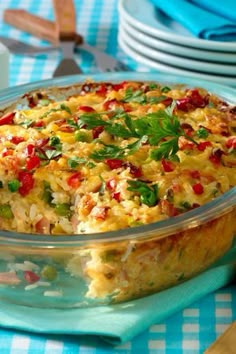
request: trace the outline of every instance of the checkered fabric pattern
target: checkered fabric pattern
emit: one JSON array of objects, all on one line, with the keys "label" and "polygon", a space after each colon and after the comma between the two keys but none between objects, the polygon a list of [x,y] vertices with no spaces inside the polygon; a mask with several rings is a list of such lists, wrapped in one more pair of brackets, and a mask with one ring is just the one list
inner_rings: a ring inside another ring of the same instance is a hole
[{"label": "checkered fabric pattern", "polygon": [[[142,71],[149,71],[149,69],[137,64],[126,56],[119,48],[117,43],[118,19],[117,0],[89,0],[83,1],[75,0],[77,24],[77,31],[84,36],[86,42],[111,55],[123,61],[135,70]],[[53,52],[49,54],[43,54],[33,57],[11,56],[10,69],[10,85],[13,86],[29,82],[50,78],[60,59],[60,53]],[[39,15],[53,21],[53,13],[51,1],[45,0],[38,1],[28,0],[5,0],[0,2],[0,20],[2,17],[3,11],[8,8],[17,8],[26,9],[34,14]],[[24,41],[30,44],[39,45],[48,45],[48,43],[16,29],[15,28],[5,24],[1,20],[0,27],[0,35],[17,39]],[[84,73],[95,73],[96,71],[92,56],[82,51],[76,58]]]},{"label": "checkered fabric pattern", "polygon": [[[103,354],[107,353],[118,354],[201,354],[227,327],[236,317],[236,288],[234,284],[207,296],[198,302],[169,318],[165,322],[152,325],[149,329],[138,336],[131,341],[117,347],[113,347],[98,338],[90,336],[41,335],[0,328],[0,354]],[[119,48],[117,42],[118,23],[117,0],[75,0],[77,16],[77,29],[84,37],[87,42],[123,61],[137,71],[149,71],[150,69],[139,65],[127,57]],[[10,87],[29,82],[50,78],[60,58],[59,52],[35,57],[11,56],[10,63]],[[5,0],[0,2],[0,18],[6,8],[22,8],[49,19],[53,19],[53,13],[50,1],[46,0],[35,1],[31,0]],[[22,40],[30,44],[47,45],[47,43],[15,29],[0,21],[0,35]],[[78,55],[77,60],[84,72],[88,73],[97,71],[90,55]]]},{"label": "checkered fabric pattern", "polygon": [[125,344],[113,347],[98,338],[90,336],[43,335],[27,333],[8,329],[0,328],[0,354],[109,354],[202,354],[207,347],[223,332],[224,332],[231,322],[236,319],[236,286],[233,284],[207,296],[183,310],[170,317],[164,322],[152,325],[149,329]]}]

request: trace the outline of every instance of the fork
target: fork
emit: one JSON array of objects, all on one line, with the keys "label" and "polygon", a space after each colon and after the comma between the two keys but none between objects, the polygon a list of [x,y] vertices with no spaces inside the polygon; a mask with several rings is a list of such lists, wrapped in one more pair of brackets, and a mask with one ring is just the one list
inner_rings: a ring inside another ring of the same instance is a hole
[{"label": "fork", "polygon": [[[4,13],[4,21],[15,27],[25,31],[40,38],[48,40],[54,44],[58,45],[58,40],[56,36],[55,26],[53,22],[48,20],[32,14],[24,10],[18,9],[7,9]],[[81,36],[77,35],[79,40],[77,42],[75,49],[76,51],[81,49],[88,52],[92,54],[95,60],[95,63],[98,69],[103,72],[126,71],[130,71],[131,69],[123,63],[118,60],[88,44],[81,41]],[[49,47],[44,47],[42,48],[29,45],[24,43],[25,52],[19,48],[17,54],[23,54],[34,55],[49,52],[58,48],[57,46]],[[5,44],[8,46],[9,50],[13,52],[14,46],[9,45]],[[3,43],[6,43],[5,38]]]}]

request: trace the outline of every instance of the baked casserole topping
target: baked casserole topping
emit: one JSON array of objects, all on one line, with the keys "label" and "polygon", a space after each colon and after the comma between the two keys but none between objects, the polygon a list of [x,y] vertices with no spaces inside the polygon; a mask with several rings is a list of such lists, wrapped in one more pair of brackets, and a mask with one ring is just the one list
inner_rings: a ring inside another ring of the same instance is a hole
[{"label": "baked casserole topping", "polygon": [[24,95],[27,106],[5,111],[0,118],[0,186],[1,190],[0,213],[0,229],[21,232],[51,234],[78,234],[111,231],[150,223],[178,215],[200,206],[221,195],[236,185],[236,109],[214,95],[201,88],[187,89],[181,86],[169,87],[154,83],[128,82],[114,83],[87,83],[82,85],[76,94],[57,100],[42,90]]}]

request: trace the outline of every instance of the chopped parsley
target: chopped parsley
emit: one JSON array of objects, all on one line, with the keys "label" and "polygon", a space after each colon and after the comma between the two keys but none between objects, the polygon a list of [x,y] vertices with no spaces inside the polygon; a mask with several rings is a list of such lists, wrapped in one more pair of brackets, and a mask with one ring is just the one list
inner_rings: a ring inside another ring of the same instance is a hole
[{"label": "chopped parsley", "polygon": [[53,199],[52,194],[53,192],[49,183],[50,182],[44,181],[43,184],[43,189],[42,200],[46,203],[51,206],[53,206],[52,201]]},{"label": "chopped parsley", "polygon": [[96,160],[101,161],[105,159],[121,159],[128,155],[132,154],[139,149],[142,144],[147,141],[147,137],[143,135],[143,137],[137,140],[133,143],[127,145],[127,146],[122,148],[116,145],[108,144],[104,144],[103,142],[104,147],[102,149],[98,150],[95,151],[90,154],[90,157]]},{"label": "chopped parsley", "polygon": [[158,88],[158,85],[155,83],[150,83],[149,86],[149,90],[154,90]]},{"label": "chopped parsley", "polygon": [[134,102],[138,103],[143,104],[147,103],[147,98],[145,94],[144,94],[142,90],[134,90],[130,87],[125,91],[125,95],[123,101],[124,102]]},{"label": "chopped parsley", "polygon": [[22,121],[24,122],[19,123],[19,125],[27,129],[28,128],[33,124],[33,120],[25,119],[27,120]]},{"label": "chopped parsley", "polygon": [[135,119],[128,114],[122,114],[120,121],[110,120],[104,120],[102,117],[103,114],[95,113],[85,114],[80,117],[81,122],[80,124],[85,126],[85,129],[92,129],[99,126],[103,126],[105,131],[115,137],[119,137],[124,139],[137,138],[136,142],[128,145],[124,148],[122,148],[114,144],[106,144],[101,142],[104,146],[102,149],[94,151],[90,156],[96,160],[101,160],[109,158],[122,158],[138,150],[142,143],[148,143],[153,146],[157,146],[157,149],[153,149],[150,154],[150,158],[157,160],[164,159],[176,158],[176,154],[179,149],[178,144],[178,140],[180,136],[184,136],[187,139],[195,143],[193,139],[186,134],[179,121],[173,113],[175,102],[173,104],[165,109],[142,116]]},{"label": "chopped parsley", "polygon": [[60,106],[56,108],[53,108],[47,111],[42,115],[38,118],[42,119],[48,116],[50,113],[55,112],[61,111],[65,111],[69,114],[71,115],[72,113],[69,107],[64,104],[60,104]]},{"label": "chopped parsley", "polygon": [[[127,103],[132,102],[138,103],[140,104],[144,104],[148,103],[152,104],[156,104],[161,102],[167,98],[168,97],[164,95],[158,96],[148,96],[141,90],[134,90],[130,87],[125,91],[125,95],[123,100],[122,101]],[[164,93],[169,91],[162,91]]]},{"label": "chopped parsley", "polygon": [[162,143],[160,145],[157,149],[152,150],[150,154],[150,157],[155,160],[161,160],[162,158],[166,159],[170,159],[171,157],[176,156],[177,157],[176,153],[177,153],[179,149],[178,142],[179,137],[175,137]]},{"label": "chopped parsley", "polygon": [[102,119],[102,114],[91,112],[92,113],[88,113],[80,115],[77,125],[77,129],[83,127],[85,124],[86,128],[87,129],[92,129],[101,126],[109,126],[110,124],[111,123]]},{"label": "chopped parsley", "polygon": [[104,147],[102,149],[93,151],[89,156],[95,160],[100,161],[107,159],[120,159],[124,157],[125,153],[125,149],[120,147],[116,145],[105,145],[104,143]]},{"label": "chopped parsley", "polygon": [[170,87],[166,86],[165,86],[161,88],[161,92],[163,93],[167,93],[172,89]]},{"label": "chopped parsley", "polygon": [[62,155],[62,152],[60,151],[58,151],[54,149],[47,149],[43,151],[43,153],[40,152],[37,154],[40,159],[45,160],[49,160],[49,161],[57,158]]},{"label": "chopped parsley", "polygon": [[128,181],[129,186],[127,189],[127,190],[135,192],[139,194],[140,196],[140,201],[150,207],[157,205],[159,199],[158,198],[158,186],[157,184],[151,185],[150,186],[146,183],[142,181],[138,180],[130,180],[132,181]]},{"label": "chopped parsley", "polygon": [[75,156],[73,156],[67,160],[67,165],[72,169],[76,169],[79,165],[84,164],[90,169],[95,167],[95,165],[92,161],[88,161],[86,158],[82,158]]},{"label": "chopped parsley", "polygon": [[77,156],[73,156],[67,160],[67,163],[70,168],[74,169],[80,165],[81,164],[85,164],[87,161],[87,159],[78,157]]}]

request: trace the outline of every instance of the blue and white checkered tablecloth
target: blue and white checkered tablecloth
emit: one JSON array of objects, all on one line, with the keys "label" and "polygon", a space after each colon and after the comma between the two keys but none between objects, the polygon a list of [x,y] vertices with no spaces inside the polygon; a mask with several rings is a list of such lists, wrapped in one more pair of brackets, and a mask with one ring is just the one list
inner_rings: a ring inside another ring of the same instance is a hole
[{"label": "blue and white checkered tablecloth", "polygon": [[[0,354],[103,354],[107,353],[118,354],[167,354],[171,353],[200,354],[219,336],[236,317],[236,286],[232,284],[209,295],[169,318],[164,322],[155,324],[131,341],[119,346],[113,347],[98,338],[90,336],[49,335],[35,334],[0,328]],[[118,23],[117,0],[75,0],[77,15],[77,28],[89,44],[95,45],[100,49],[122,60],[137,71],[150,71],[147,67],[139,65],[127,57],[119,48],[117,42]],[[11,56],[10,61],[10,86],[50,78],[59,60],[59,53],[35,57]],[[30,0],[5,0],[0,2],[0,18],[6,8],[22,8],[49,19],[53,19],[51,1],[45,0],[36,1]],[[0,35],[7,36],[22,40],[32,44],[47,44],[42,41],[19,31],[5,24],[1,20],[0,25]],[[78,56],[78,62],[85,73],[97,71],[89,55],[82,57]]]}]

